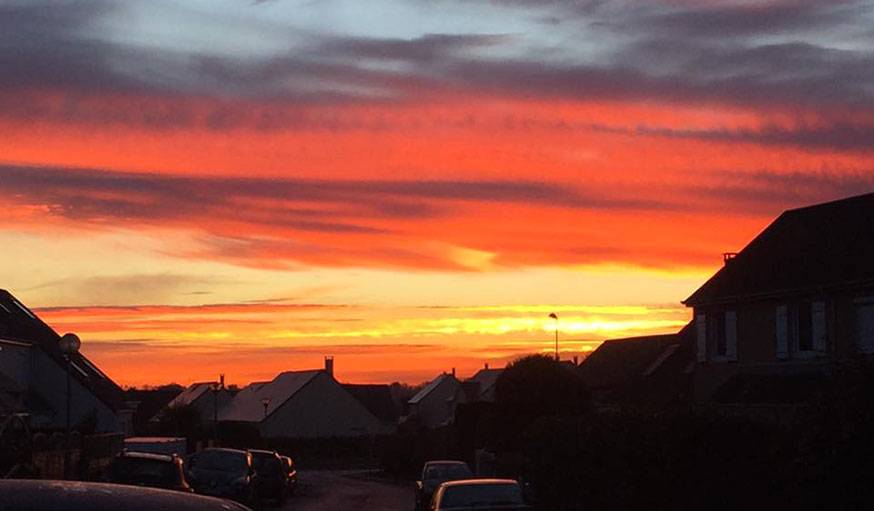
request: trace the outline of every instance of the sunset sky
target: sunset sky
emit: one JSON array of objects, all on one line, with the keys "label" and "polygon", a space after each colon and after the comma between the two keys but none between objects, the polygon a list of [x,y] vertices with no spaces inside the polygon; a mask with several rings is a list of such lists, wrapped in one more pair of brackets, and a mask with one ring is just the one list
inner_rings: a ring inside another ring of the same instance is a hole
[{"label": "sunset sky", "polygon": [[421,382],[453,367],[466,376],[488,361],[495,367],[524,353],[552,351],[554,325],[548,313],[558,314],[563,357],[589,353],[602,339],[678,330],[691,316],[680,303],[722,264],[721,252],[739,250],[784,209],[874,190],[874,4],[849,0],[330,0],[316,1],[186,0],[0,0],[0,283],[60,332],[75,331],[83,340],[83,352],[121,385],[188,383],[225,373],[232,384],[268,379],[282,370],[320,367],[324,355],[335,355],[337,377],[348,382]]}]

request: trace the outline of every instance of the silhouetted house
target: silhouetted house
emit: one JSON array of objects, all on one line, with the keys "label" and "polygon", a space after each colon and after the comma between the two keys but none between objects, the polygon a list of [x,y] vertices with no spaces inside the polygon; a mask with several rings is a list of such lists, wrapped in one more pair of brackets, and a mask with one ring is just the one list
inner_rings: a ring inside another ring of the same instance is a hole
[{"label": "silhouetted house", "polygon": [[[67,363],[59,348],[60,336],[6,290],[0,290],[0,415],[15,413],[28,413],[31,426],[40,429],[61,429],[66,425],[66,399]],[[92,427],[98,432],[130,432],[132,414],[125,406],[120,388],[93,363],[80,353],[75,353],[70,359],[71,393],[71,424]]]},{"label": "silhouetted house", "polygon": [[399,414],[392,397],[389,385],[379,384],[349,384],[345,383],[341,386],[347,391],[369,410],[371,413],[385,424],[393,427],[398,422]]},{"label": "silhouetted house", "polygon": [[169,385],[158,388],[148,389],[139,389],[133,388],[124,390],[124,399],[130,409],[134,409],[133,418],[133,435],[147,435],[150,431],[149,423],[152,418],[163,409],[176,397],[185,389],[180,386],[173,385]]},{"label": "silhouetted house", "polygon": [[470,378],[461,382],[464,402],[494,402],[495,398],[495,388],[498,379],[503,372],[503,368],[491,370],[487,364]]},{"label": "silhouetted house", "polygon": [[691,399],[691,387],[694,364],[691,325],[687,325],[679,333],[610,340],[604,342],[579,365],[579,374],[592,392],[594,403],[601,405],[628,405],[647,408],[662,408],[687,402]]},{"label": "silhouetted house", "polygon": [[874,353],[874,193],[822,204],[786,211],[736,255],[726,253],[724,266],[683,303],[694,308],[696,344],[695,395],[698,400],[728,403],[798,403],[810,397],[830,362],[860,353]]},{"label": "silhouetted house", "polygon": [[408,401],[406,420],[414,420],[425,427],[434,428],[451,423],[455,414],[455,409],[462,391],[462,385],[456,377],[453,370],[452,374],[443,373],[426,385]]},{"label": "silhouetted house", "polygon": [[195,408],[204,423],[213,422],[218,414],[228,405],[233,397],[232,393],[226,388],[223,379],[219,381],[199,382],[191,384],[174,398],[152,418],[152,422],[160,422],[168,409],[185,406],[191,406]]},{"label": "silhouetted house", "polygon": [[220,413],[220,422],[248,424],[257,428],[261,436],[267,438],[315,438],[371,436],[387,433],[390,429],[346,389],[334,379],[331,368],[332,359],[327,359],[325,370],[295,371],[282,372],[271,381],[253,383],[242,389]]}]

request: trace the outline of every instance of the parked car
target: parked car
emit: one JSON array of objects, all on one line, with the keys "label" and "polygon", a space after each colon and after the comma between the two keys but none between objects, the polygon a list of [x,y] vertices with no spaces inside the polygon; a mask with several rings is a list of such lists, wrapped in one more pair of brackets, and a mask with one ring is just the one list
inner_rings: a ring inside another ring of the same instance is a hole
[{"label": "parked car", "polygon": [[38,480],[0,480],[0,509],[22,511],[149,511],[171,509],[175,511],[248,511],[245,506],[225,500],[161,489],[103,483],[68,481]]},{"label": "parked car", "polygon": [[122,451],[112,461],[106,471],[104,478],[106,482],[168,489],[186,492],[194,492],[186,480],[183,460],[175,455],[158,454],[126,451]]},{"label": "parked car", "polygon": [[257,479],[252,457],[249,451],[224,448],[209,448],[189,456],[187,463],[187,471],[186,475],[189,483],[197,493],[231,499],[254,507],[258,505]]},{"label": "parked car", "polygon": [[440,485],[435,492],[430,505],[430,511],[467,511],[471,510],[482,511],[520,511],[529,509],[524,500],[522,490],[517,481],[505,479],[472,479],[447,482]]},{"label": "parked car", "polygon": [[287,484],[288,486],[287,474],[284,464],[278,453],[274,451],[262,450],[253,450],[248,451],[252,454],[254,468],[257,475],[256,485],[259,497],[263,499],[271,499],[283,504],[287,495]]},{"label": "parked car", "polygon": [[426,462],[423,468],[421,479],[416,482],[416,509],[422,510],[426,509],[431,500],[433,494],[437,487],[444,482],[472,478],[473,474],[468,465],[464,461],[450,460],[437,460]]},{"label": "parked car", "polygon": [[288,495],[292,495],[296,492],[298,479],[296,470],[294,462],[290,457],[286,456],[281,456],[287,476],[287,481]]}]

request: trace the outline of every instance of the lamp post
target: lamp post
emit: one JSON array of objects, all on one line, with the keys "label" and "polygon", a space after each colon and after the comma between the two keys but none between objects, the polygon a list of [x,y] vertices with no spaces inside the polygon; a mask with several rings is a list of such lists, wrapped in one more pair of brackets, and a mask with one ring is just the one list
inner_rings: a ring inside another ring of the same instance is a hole
[{"label": "lamp post", "polygon": [[555,360],[559,362],[559,355],[558,332],[558,316],[554,313],[550,313],[548,318],[555,320]]},{"label": "lamp post", "polygon": [[267,416],[267,412],[270,401],[270,398],[263,398],[261,401],[264,411],[264,417],[266,420]]},{"label": "lamp post", "polygon": [[218,394],[220,390],[220,383],[212,383],[210,386],[213,396],[214,405],[213,438],[213,447],[218,447],[218,418],[217,414],[218,406]]},{"label": "lamp post", "polygon": [[59,339],[59,348],[66,362],[66,416],[65,439],[64,468],[64,474],[66,479],[70,479],[71,474],[70,467],[70,452],[71,446],[70,442],[71,430],[71,370],[72,356],[78,352],[81,345],[80,339],[74,333],[66,333]]}]

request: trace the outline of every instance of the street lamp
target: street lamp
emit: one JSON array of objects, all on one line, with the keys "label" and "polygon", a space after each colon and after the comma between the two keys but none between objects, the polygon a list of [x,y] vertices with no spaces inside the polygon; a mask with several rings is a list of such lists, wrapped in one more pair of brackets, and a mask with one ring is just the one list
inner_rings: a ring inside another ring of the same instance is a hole
[{"label": "street lamp", "polygon": [[215,382],[210,385],[210,389],[213,395],[214,412],[213,431],[213,447],[218,447],[218,413],[217,415],[218,407],[218,395],[223,386],[219,383]]},{"label": "street lamp", "polygon": [[559,356],[558,333],[558,316],[554,313],[550,313],[548,318],[555,320],[555,360],[559,362]]},{"label": "street lamp", "polygon": [[66,480],[70,478],[70,460],[71,412],[71,370],[72,356],[78,352],[81,345],[80,339],[74,333],[66,333],[59,339],[59,349],[66,361],[66,416],[64,466],[64,472]]},{"label": "street lamp", "polygon": [[267,416],[267,412],[270,401],[270,398],[263,398],[261,401],[262,405],[264,409],[264,417],[266,420]]}]

